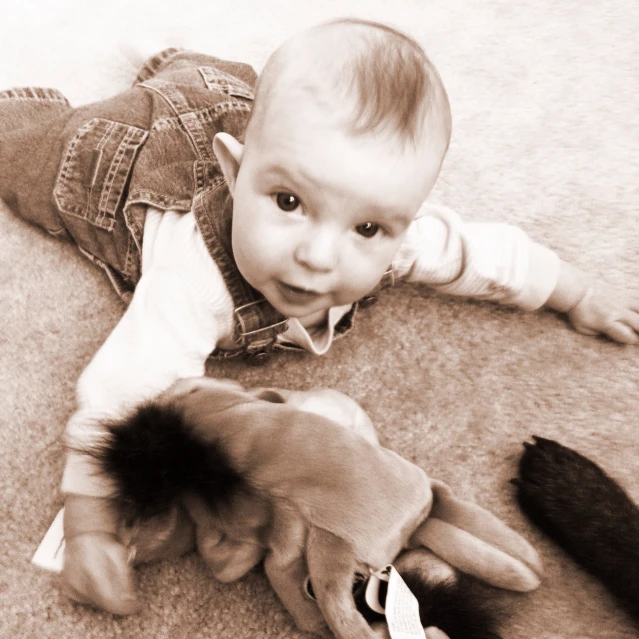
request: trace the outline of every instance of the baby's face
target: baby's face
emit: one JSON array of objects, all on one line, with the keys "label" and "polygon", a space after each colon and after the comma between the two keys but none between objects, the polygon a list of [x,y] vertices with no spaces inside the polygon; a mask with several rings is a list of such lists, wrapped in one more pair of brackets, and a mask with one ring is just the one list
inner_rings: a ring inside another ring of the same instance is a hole
[{"label": "baby's face", "polygon": [[301,114],[291,113],[292,109],[268,116],[257,140],[247,142],[235,185],[232,241],[235,260],[243,277],[285,316],[302,318],[313,316],[333,307],[352,303],[368,293],[376,286],[389,266],[412,220],[436,180],[441,158],[428,157],[428,152],[401,151],[373,136],[350,137],[337,126],[318,116],[319,110]]}]

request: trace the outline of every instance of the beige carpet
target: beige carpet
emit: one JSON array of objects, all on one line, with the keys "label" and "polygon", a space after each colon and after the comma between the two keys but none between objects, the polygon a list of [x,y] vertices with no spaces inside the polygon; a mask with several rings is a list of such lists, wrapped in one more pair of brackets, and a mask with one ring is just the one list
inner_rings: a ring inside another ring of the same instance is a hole
[{"label": "beige carpet", "polygon": [[[637,176],[639,153],[639,5],[633,0],[521,0],[351,0],[304,3],[291,0],[186,0],[182,2],[126,0],[93,3],[81,1],[39,0],[19,9],[7,1],[0,10],[0,88],[31,83],[59,87],[76,104],[106,95],[124,85],[118,46],[143,41],[147,47],[174,42],[252,63],[259,71],[270,51],[289,33],[328,17],[349,14],[390,21],[419,38],[439,68],[450,92],[455,124],[451,149],[434,196],[470,219],[513,221],[578,265],[619,285],[634,286],[639,282],[639,190]],[[426,291],[394,290],[361,314],[355,333],[322,358],[284,356],[263,368],[247,369],[235,364],[211,367],[211,374],[237,378],[248,384],[274,384],[299,388],[325,384],[349,393],[370,411],[384,443],[455,487],[458,493],[491,509],[535,544],[545,561],[546,579],[534,594],[505,597],[513,615],[503,628],[507,639],[628,639],[639,634],[604,589],[536,531],[519,513],[510,484],[523,441],[535,432],[577,448],[603,465],[639,500],[639,349],[581,336],[550,311],[530,315],[489,305],[435,296]],[[237,639],[300,637],[259,572],[229,586],[211,581],[195,556],[139,570],[143,613],[121,620],[68,603],[52,577],[28,562],[62,502],[58,489],[64,462],[60,436],[73,407],[75,379],[121,316],[122,308],[103,276],[76,252],[19,221],[4,208],[0,212],[0,406],[2,523],[0,527],[0,634],[1,638],[179,637]]]}]

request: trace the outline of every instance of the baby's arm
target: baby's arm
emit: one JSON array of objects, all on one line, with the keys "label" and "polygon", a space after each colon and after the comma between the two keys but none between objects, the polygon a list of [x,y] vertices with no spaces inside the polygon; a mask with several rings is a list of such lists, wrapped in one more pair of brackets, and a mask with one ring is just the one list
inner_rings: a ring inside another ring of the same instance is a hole
[{"label": "baby's arm", "polygon": [[603,334],[622,343],[636,343],[639,329],[638,302],[623,292],[594,281],[575,267],[562,260],[550,249],[532,241],[522,230],[512,225],[497,223],[464,223],[457,214],[448,208],[425,203],[409,230],[393,264],[401,277],[414,282],[421,282],[446,293],[516,305],[525,310],[532,311],[544,306],[566,313],[577,330],[589,334]]},{"label": "baby's arm", "polygon": [[63,582],[66,591],[74,600],[95,605],[117,614],[127,614],[136,610],[132,571],[127,561],[127,551],[117,538],[118,514],[111,503],[113,488],[105,477],[100,475],[91,456],[83,451],[101,442],[105,434],[105,422],[124,416],[131,408],[163,391],[177,378],[204,375],[205,361],[217,342],[215,315],[202,299],[199,289],[178,273],[166,268],[152,268],[141,278],[131,303],[121,320],[83,373],[78,383],[78,409],[69,422],[66,435],[69,448],[62,489],[66,493],[64,531],[66,543]]},{"label": "baby's arm", "polygon": [[420,282],[447,294],[511,304],[530,311],[541,308],[556,287],[560,269],[560,258],[551,250],[530,240],[522,230],[514,226],[500,223],[464,223],[459,216],[449,208],[425,203],[409,228],[393,263],[398,276],[412,282]]},{"label": "baby's arm", "polygon": [[562,260],[557,285],[544,306],[567,314],[570,321],[578,332],[589,335],[603,334],[617,342],[627,344],[639,344],[639,296],[629,295],[627,291],[591,277],[576,267]]}]

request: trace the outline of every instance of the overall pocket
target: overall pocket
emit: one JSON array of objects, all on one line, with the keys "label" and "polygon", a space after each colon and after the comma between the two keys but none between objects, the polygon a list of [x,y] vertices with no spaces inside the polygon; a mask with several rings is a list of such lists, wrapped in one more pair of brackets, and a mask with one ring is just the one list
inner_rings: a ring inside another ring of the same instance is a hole
[{"label": "overall pocket", "polygon": [[100,118],[94,118],[82,126],[68,144],[62,162],[54,190],[54,198],[61,213],[79,218],[111,233],[116,223],[116,211],[122,204],[123,195],[136,154],[148,135],[147,131],[129,125]]},{"label": "overall pocket", "polygon": [[198,69],[203,78],[206,85],[209,90],[216,90],[225,93],[230,96],[244,98],[252,101],[255,98],[251,87],[238,78],[224,72],[216,67],[203,66]]}]

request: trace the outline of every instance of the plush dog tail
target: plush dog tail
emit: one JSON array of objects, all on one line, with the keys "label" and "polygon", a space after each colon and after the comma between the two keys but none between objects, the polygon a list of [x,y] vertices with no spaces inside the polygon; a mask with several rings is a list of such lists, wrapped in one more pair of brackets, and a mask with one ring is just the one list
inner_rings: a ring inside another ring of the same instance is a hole
[{"label": "plush dog tail", "polygon": [[102,473],[114,482],[116,489],[115,501],[126,518],[138,518],[145,519],[166,514],[185,492],[194,492],[204,499],[208,506],[214,510],[222,503],[226,502],[242,482],[242,478],[231,466],[227,457],[218,445],[200,441],[186,422],[180,409],[170,404],[160,404],[151,402],[139,407],[126,418],[109,424],[106,443],[88,452],[97,459]]}]

